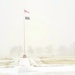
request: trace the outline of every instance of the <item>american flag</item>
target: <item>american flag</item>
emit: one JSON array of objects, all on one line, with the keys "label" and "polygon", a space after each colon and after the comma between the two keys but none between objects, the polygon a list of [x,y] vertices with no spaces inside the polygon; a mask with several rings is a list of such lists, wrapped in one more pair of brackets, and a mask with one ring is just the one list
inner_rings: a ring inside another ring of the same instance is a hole
[{"label": "american flag", "polygon": [[24,11],[25,13],[29,13],[29,11],[25,10]]}]

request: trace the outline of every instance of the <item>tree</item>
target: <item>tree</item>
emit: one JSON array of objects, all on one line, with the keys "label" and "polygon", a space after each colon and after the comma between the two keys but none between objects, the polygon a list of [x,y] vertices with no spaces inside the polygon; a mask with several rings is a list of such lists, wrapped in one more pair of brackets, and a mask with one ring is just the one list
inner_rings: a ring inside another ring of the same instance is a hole
[{"label": "tree", "polygon": [[43,54],[44,52],[42,47],[36,47],[35,50],[36,56],[39,57],[43,57]]},{"label": "tree", "polygon": [[75,43],[74,41],[72,45],[70,45],[68,55],[71,56],[75,56]]},{"label": "tree", "polygon": [[66,56],[66,52],[67,48],[64,46],[60,46],[58,49],[57,55],[60,56]]},{"label": "tree", "polygon": [[28,49],[27,54],[32,57],[34,56],[34,51],[31,45],[30,47],[29,45]]},{"label": "tree", "polygon": [[16,46],[12,48],[10,52],[10,56],[13,57],[19,57],[23,54],[23,50],[21,46]]},{"label": "tree", "polygon": [[52,47],[52,45],[45,47],[45,52],[47,57],[48,56],[49,57],[54,56],[54,51]]}]

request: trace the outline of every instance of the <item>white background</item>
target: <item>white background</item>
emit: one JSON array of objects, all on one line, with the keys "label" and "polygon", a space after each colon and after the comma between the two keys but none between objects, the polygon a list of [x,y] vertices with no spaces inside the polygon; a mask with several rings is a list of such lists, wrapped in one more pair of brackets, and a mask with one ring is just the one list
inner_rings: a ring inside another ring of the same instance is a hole
[{"label": "white background", "polygon": [[26,32],[26,47],[31,46],[35,47],[38,46],[44,47],[48,45],[52,45],[55,49],[59,47],[61,45],[67,45],[65,46],[72,44],[74,41],[75,43],[75,20],[74,22],[75,18],[75,0],[0,0],[0,56],[4,56],[5,54],[5,57],[14,46],[22,46],[23,48],[23,43],[24,37],[23,33],[24,17],[26,14],[24,13],[24,9],[28,10],[30,13],[28,15],[30,18],[30,20],[25,22]]}]

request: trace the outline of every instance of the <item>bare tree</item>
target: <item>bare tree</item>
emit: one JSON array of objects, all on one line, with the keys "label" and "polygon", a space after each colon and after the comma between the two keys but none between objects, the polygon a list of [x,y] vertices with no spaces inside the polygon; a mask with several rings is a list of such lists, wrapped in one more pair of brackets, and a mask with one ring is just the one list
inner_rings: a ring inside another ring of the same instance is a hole
[{"label": "bare tree", "polygon": [[35,52],[36,52],[36,56],[39,57],[43,57],[44,55],[43,54],[44,52],[42,47],[36,47]]},{"label": "bare tree", "polygon": [[27,54],[32,57],[34,56],[34,51],[31,45],[30,47],[29,45],[28,49]]},{"label": "bare tree", "polygon": [[23,51],[22,47],[20,46],[16,46],[12,48],[10,52],[10,56],[13,57],[20,57],[22,55]]},{"label": "bare tree", "polygon": [[54,51],[51,45],[46,47],[45,46],[45,50],[46,56],[50,57],[54,55],[53,51]]},{"label": "bare tree", "polygon": [[72,45],[71,44],[68,52],[69,56],[75,56],[75,43],[74,41]]},{"label": "bare tree", "polygon": [[67,48],[64,46],[60,46],[58,49],[58,54],[56,55],[61,56],[66,56],[66,52]]}]

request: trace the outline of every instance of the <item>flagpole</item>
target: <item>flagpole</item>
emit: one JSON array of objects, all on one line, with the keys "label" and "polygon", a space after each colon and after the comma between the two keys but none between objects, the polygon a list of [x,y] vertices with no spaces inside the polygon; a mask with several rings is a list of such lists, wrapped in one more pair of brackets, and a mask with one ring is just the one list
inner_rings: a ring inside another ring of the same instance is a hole
[{"label": "flagpole", "polygon": [[[24,33],[24,51],[23,58],[25,58],[26,57],[25,48],[26,47],[25,44],[25,19],[28,20],[31,18],[27,17],[24,15],[24,23],[24,27],[23,25],[24,29],[23,27]],[[25,11],[27,13],[30,13],[28,11],[24,10],[24,13],[25,15]]]},{"label": "flagpole", "polygon": [[24,18],[24,56],[25,54],[25,16]]},{"label": "flagpole", "polygon": [[24,39],[24,47],[23,56],[21,57],[26,58],[25,49],[25,14],[23,18],[24,19],[23,23],[24,21],[23,26],[23,27]]}]

